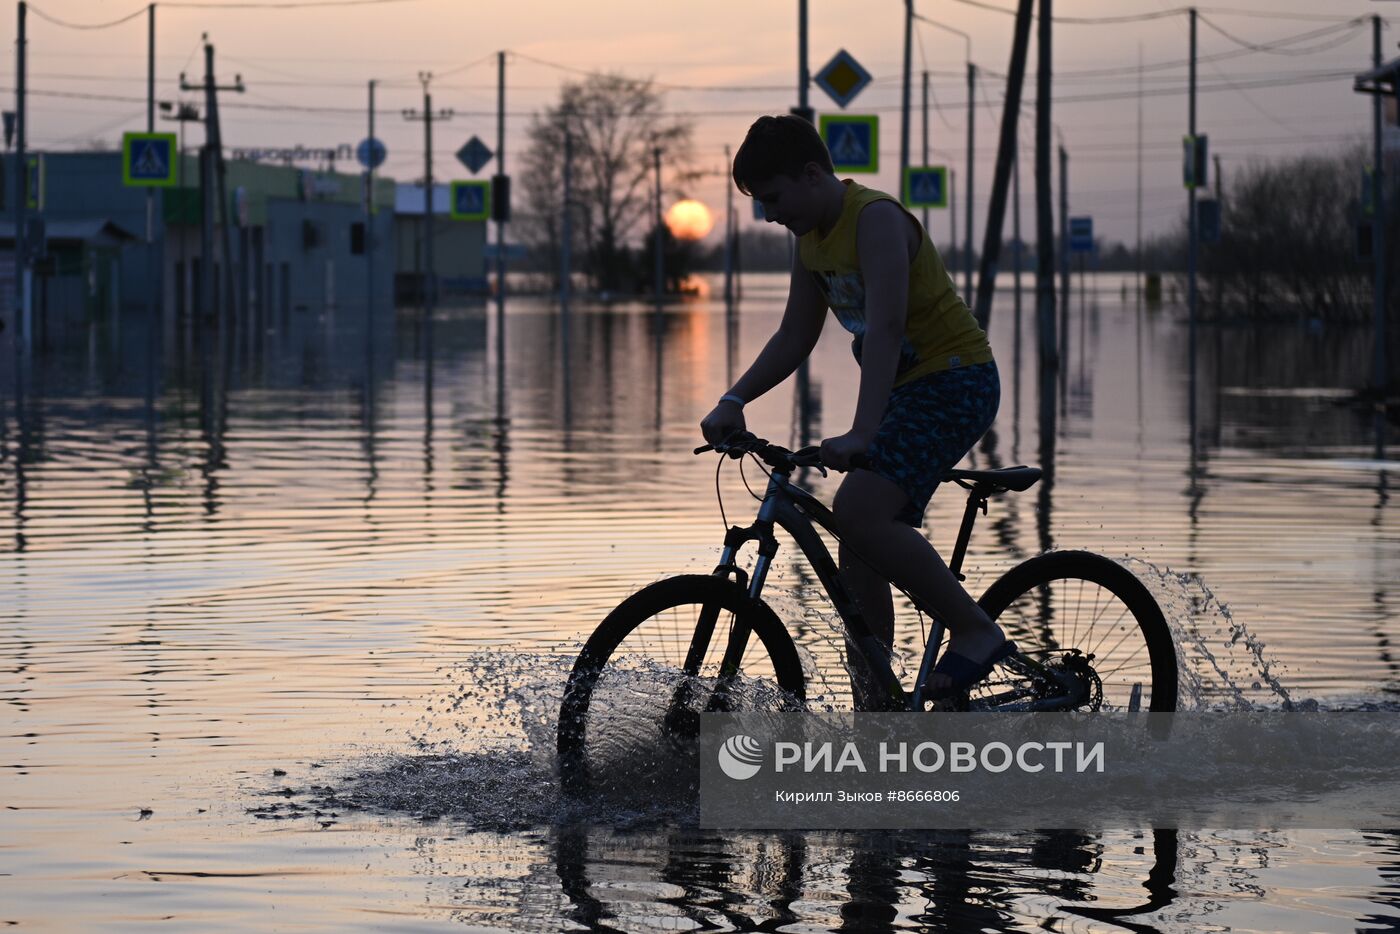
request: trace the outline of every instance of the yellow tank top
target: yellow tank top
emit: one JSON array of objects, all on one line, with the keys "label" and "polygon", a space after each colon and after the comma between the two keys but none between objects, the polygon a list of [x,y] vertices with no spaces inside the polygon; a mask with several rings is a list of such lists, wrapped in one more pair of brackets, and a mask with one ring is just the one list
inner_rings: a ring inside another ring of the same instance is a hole
[{"label": "yellow tank top", "polygon": [[[898,386],[935,372],[971,364],[990,362],[993,358],[987,338],[957,291],[927,232],[920,227],[920,244],[910,265],[905,333],[894,386]],[[856,244],[858,214],[868,205],[881,200],[898,201],[889,195],[844,179],[846,187],[841,215],[824,239],[814,230],[799,238],[799,256],[804,266],[815,278],[831,310],[843,328],[853,334],[852,349],[859,362],[865,329],[865,291]]]}]

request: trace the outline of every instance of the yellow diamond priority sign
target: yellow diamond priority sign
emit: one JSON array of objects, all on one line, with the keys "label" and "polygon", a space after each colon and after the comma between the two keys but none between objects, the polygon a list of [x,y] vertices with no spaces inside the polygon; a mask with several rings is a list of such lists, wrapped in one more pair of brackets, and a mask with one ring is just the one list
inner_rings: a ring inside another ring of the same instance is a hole
[{"label": "yellow diamond priority sign", "polygon": [[832,98],[841,108],[845,108],[871,81],[871,75],[843,48],[824,66],[814,75],[814,82]]}]

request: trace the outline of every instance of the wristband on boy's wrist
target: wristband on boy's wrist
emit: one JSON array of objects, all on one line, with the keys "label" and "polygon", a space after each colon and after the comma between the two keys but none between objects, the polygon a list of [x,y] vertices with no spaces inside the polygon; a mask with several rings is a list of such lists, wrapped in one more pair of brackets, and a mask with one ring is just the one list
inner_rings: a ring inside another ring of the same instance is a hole
[{"label": "wristband on boy's wrist", "polygon": [[719,402],[730,402],[742,409],[746,404],[746,400],[736,394],[730,393],[726,393],[719,398]]}]

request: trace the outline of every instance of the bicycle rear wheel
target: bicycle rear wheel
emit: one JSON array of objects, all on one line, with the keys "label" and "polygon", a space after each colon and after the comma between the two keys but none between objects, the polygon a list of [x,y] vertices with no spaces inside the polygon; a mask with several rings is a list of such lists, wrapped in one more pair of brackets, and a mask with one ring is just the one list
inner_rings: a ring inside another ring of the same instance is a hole
[{"label": "bicycle rear wheel", "polygon": [[1020,658],[1009,659],[968,694],[967,707],[974,710],[1107,710],[1168,712],[1176,710],[1178,691],[1177,655],[1171,633],[1159,606],[1145,587],[1128,569],[1101,555],[1079,551],[1048,553],[1023,562],[992,584],[978,603],[1018,645]]},{"label": "bicycle rear wheel", "polygon": [[[688,575],[660,581],[641,590],[614,609],[587,641],[570,674],[561,706],[557,737],[561,784],[572,795],[605,793],[610,789],[632,797],[641,789],[682,790],[694,784],[696,774],[695,751],[701,712],[801,709],[805,683],[796,650],[782,623],[764,603],[751,599],[738,583],[718,576]],[[737,626],[744,646],[735,669],[722,664]]]}]

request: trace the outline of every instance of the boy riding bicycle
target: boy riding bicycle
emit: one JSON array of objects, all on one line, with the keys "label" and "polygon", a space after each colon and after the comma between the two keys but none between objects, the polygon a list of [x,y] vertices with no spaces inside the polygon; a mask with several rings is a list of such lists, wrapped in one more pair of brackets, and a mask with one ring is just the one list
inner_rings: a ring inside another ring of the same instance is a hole
[{"label": "boy riding bicycle", "polygon": [[[821,442],[823,463],[848,472],[835,497],[834,511],[841,533],[839,573],[887,654],[893,643],[892,582],[936,608],[951,637],[928,686],[934,698],[961,693],[983,678],[1016,648],[965,591],[920,529],[928,501],[943,476],[960,461],[992,423],[999,403],[999,379],[987,338],[960,297],[926,231],[893,197],[836,176],[828,150],[813,126],[797,116],[759,117],[734,157],[733,178],[738,189],[762,202],[767,221],[780,223],[799,238],[783,320],[756,359],[700,424],[705,439],[713,444],[746,427],[742,407],[789,377],[816,346],[829,306],[844,329],[853,334],[852,348],[861,369],[857,406],[851,430]],[[853,457],[864,454],[869,469],[851,469]]]}]

